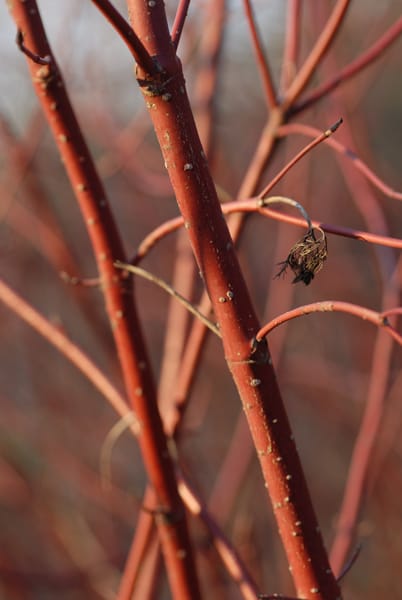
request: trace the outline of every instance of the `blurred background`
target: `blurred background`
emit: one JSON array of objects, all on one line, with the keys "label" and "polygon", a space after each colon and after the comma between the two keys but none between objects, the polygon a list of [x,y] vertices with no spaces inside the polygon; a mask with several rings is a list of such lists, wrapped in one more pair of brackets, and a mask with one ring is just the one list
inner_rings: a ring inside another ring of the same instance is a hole
[{"label": "blurred background", "polygon": [[[79,372],[8,309],[0,303],[0,599],[114,599],[141,508],[146,481],[136,440],[127,431],[116,440],[111,458],[111,481],[102,479],[102,448],[118,417],[103,398]],[[328,312],[297,319],[271,333],[268,341],[326,544],[331,547],[355,446],[364,418],[376,431],[354,548],[361,542],[361,552],[343,582],[344,598],[402,598],[402,535],[401,350],[370,324],[349,315]],[[79,278],[96,278],[96,270],[85,227],[52,139],[32,89],[23,55],[16,48],[14,22],[0,3],[0,266],[2,279],[88,353],[123,394],[122,381],[100,291],[95,287],[69,285],[59,276],[62,271]],[[178,211],[125,46],[90,2],[42,0],[39,5],[50,40],[84,133],[92,151],[129,257],[148,233]],[[292,593],[286,562],[236,392],[228,374],[219,341],[208,337],[197,368],[178,436],[180,456],[187,473],[224,528],[264,593]],[[400,304],[401,268],[399,251],[329,234],[328,261],[309,287],[291,284],[292,275],[274,280],[280,262],[303,233],[300,228],[255,216],[247,218],[238,246],[241,263],[261,323],[293,307],[320,300],[343,300],[380,311]],[[397,40],[373,65],[291,120],[325,130],[342,115],[345,123],[335,135],[391,187],[401,192],[402,68],[401,40]],[[241,1],[227,1],[215,88],[209,108],[213,127],[207,141],[211,169],[222,196],[236,198],[268,116]],[[318,221],[400,238],[402,232],[399,201],[384,195],[357,172],[349,158],[322,144],[294,167],[273,192],[295,198]],[[354,1],[330,51],[317,69],[309,90],[334,75],[369,46],[402,15],[400,1]],[[136,298],[162,403],[175,396],[180,365],[170,363],[165,332],[169,332],[170,299],[150,282],[136,281]],[[205,132],[205,40],[213,23],[210,1],[193,0],[179,49],[190,95],[202,136]],[[255,0],[253,6],[276,85],[280,83],[288,2]],[[206,528],[192,518],[191,524],[205,598],[240,598],[217,558]],[[161,240],[141,265],[169,282],[175,279],[178,257],[193,268],[188,246],[179,233]],[[312,47],[335,2],[306,0],[301,11],[300,63]],[[260,182],[259,190],[312,138],[294,132],[281,138]],[[175,281],[197,304],[203,288],[197,275],[191,282]],[[169,598],[162,566],[149,598]],[[165,3],[172,23],[177,2]],[[115,1],[114,5],[126,14],[125,2]]]}]

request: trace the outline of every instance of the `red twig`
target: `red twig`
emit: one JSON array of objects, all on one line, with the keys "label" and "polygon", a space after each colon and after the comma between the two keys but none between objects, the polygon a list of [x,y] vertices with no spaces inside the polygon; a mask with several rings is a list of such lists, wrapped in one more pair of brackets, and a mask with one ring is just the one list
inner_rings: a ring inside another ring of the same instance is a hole
[{"label": "red twig", "polygon": [[308,84],[314,73],[317,66],[329,48],[339,30],[351,0],[338,0],[325,26],[316,43],[290,86],[286,92],[282,107],[285,111],[289,110]]},{"label": "red twig", "polygon": [[176,50],[177,49],[181,36],[185,21],[187,16],[188,10],[190,4],[190,0],[180,0],[175,17],[172,28],[171,35],[172,42]]},{"label": "red twig", "polygon": [[250,0],[243,0],[243,5],[251,35],[252,42],[256,58],[257,65],[259,69],[260,74],[267,103],[269,107],[273,108],[277,105],[276,94],[268,62],[265,55],[255,19],[254,16]]},{"label": "red twig", "polygon": [[[108,379],[86,354],[65,335],[1,280],[0,281],[0,301],[45,339],[62,354],[93,384],[109,403],[119,416],[123,418],[130,414],[126,401]],[[180,481],[180,492],[189,510],[200,517],[213,534],[218,552],[227,566],[229,571],[245,590],[244,598],[254,598],[250,590],[255,590],[255,586],[245,566],[210,513],[182,475]],[[131,571],[129,580],[122,580],[118,598],[121,600],[131,598],[129,594],[132,589],[131,585],[135,579]],[[133,547],[129,560],[130,569],[138,570],[138,561],[137,548]],[[137,421],[133,421],[128,427],[136,438],[141,430]],[[152,503],[151,496],[146,496],[144,507]],[[144,536],[148,535],[147,530],[144,529]]]},{"label": "red twig", "polygon": [[[261,467],[273,505],[282,541],[285,547],[298,595],[310,600],[334,600],[340,598],[339,588],[329,568],[324,547],[285,410],[265,343],[260,343],[253,353],[250,342],[259,327],[237,260],[232,241],[222,216],[221,209],[197,133],[185,89],[184,77],[172,47],[163,4],[158,2],[150,11],[140,0],[128,0],[130,16],[138,27],[150,53],[163,57],[169,77],[166,81],[162,81],[163,89],[151,80],[145,93],[149,111],[178,203],[184,218],[192,247],[210,297],[216,318],[221,328],[225,357],[240,395],[257,451]],[[151,101],[148,94],[153,90]]]},{"label": "red twig", "polygon": [[50,57],[49,64],[39,66],[29,58],[28,63],[35,89],[57,144],[85,221],[102,281],[106,307],[119,357],[128,396],[141,425],[141,431],[138,437],[146,469],[166,518],[159,518],[157,522],[168,573],[174,595],[183,598],[198,598],[199,590],[183,506],[177,488],[173,464],[168,449],[158,409],[154,384],[138,318],[131,296],[129,284],[114,267],[114,260],[126,260],[121,241],[101,183],[66,92],[64,83],[48,43],[35,0],[28,0],[23,3],[15,3],[10,6],[11,13],[17,25],[18,30],[22,31],[25,44],[35,56]]},{"label": "red twig", "polygon": [[[369,232],[325,223],[316,220],[312,220],[313,227],[319,227],[328,233],[354,239],[365,242],[393,248],[402,249],[402,240],[397,238],[373,234]],[[222,205],[222,212],[227,215],[239,212],[250,213],[258,212],[264,217],[284,222],[305,228],[305,220],[267,208],[262,208],[258,200],[252,199],[240,201],[232,202]],[[184,223],[183,217],[177,217],[163,223],[148,234],[140,244],[136,253],[129,262],[135,265],[142,261],[145,257],[153,248],[158,243],[165,237],[181,228]]]},{"label": "red twig", "polygon": [[373,44],[373,45],[348,65],[341,69],[338,74],[316,88],[304,99],[299,103],[290,108],[289,114],[294,115],[306,109],[358,73],[359,73],[378,59],[388,47],[390,47],[398,38],[402,31],[402,16]]},{"label": "red twig", "polygon": [[[370,386],[364,414],[353,451],[342,501],[336,527],[336,533],[330,554],[331,564],[336,574],[341,575],[355,537],[360,515],[367,493],[367,486],[378,437],[384,414],[393,344],[389,338],[383,335],[377,335],[373,356]],[[392,336],[400,345],[402,342],[402,336]],[[388,327],[388,332],[392,334],[393,330]]]},{"label": "red twig", "polygon": [[113,27],[126,44],[130,52],[136,61],[138,65],[142,67],[148,73],[152,74],[157,72],[157,66],[146,50],[143,44],[130,25],[117,10],[108,0],[91,0]]},{"label": "red twig", "polygon": [[[395,190],[380,179],[353,151],[337,140],[332,138],[327,137],[324,142],[341,154],[347,159],[351,160],[356,168],[358,170],[378,189],[385,195],[398,200],[402,200],[402,193]],[[290,134],[300,134],[312,137],[318,136],[320,132],[317,128],[311,126],[298,123],[293,123],[280,126],[277,132],[278,137],[286,136]]]},{"label": "red twig", "polygon": [[[363,418],[357,436],[351,459],[347,480],[338,518],[335,537],[331,550],[331,562],[335,573],[341,577],[355,536],[361,511],[367,496],[369,478],[372,474],[373,459],[378,449],[379,434],[384,418],[384,414],[389,409],[387,401],[387,394],[390,378],[390,373],[393,350],[393,341],[379,330],[377,335],[373,353],[369,385]],[[395,315],[402,314],[402,307],[388,308],[399,301],[400,289],[398,269],[396,269],[383,291],[382,304],[384,309],[381,314],[382,319],[389,325],[388,317]]]},{"label": "red twig", "polygon": [[223,562],[234,581],[238,584],[240,592],[245,600],[257,600],[257,589],[256,585],[238,553],[212,517],[208,511],[206,506],[195,493],[192,487],[181,473],[180,486],[180,492],[191,512],[196,515],[200,516],[207,525],[209,530],[213,535],[213,542]]},{"label": "red twig", "polygon": [[272,320],[261,328],[256,335],[256,340],[259,341],[277,327],[282,324],[292,319],[314,313],[331,312],[344,312],[368,321],[377,326],[382,328],[389,333],[398,344],[402,346],[402,337],[389,323],[387,319],[383,314],[361,306],[346,302],[338,301],[320,301],[302,306],[284,313]]},{"label": "red twig", "polygon": [[302,6],[300,0],[288,0],[287,17],[284,49],[281,76],[281,88],[284,93],[295,76],[296,72],[300,40],[301,22],[301,10]]},{"label": "red twig", "polygon": [[273,188],[289,171],[297,162],[315,147],[328,138],[336,131],[343,121],[344,120],[340,119],[325,131],[319,134],[313,141],[308,144],[292,159],[289,162],[270,182],[258,195],[259,198],[265,198],[268,194]]},{"label": "red twig", "polygon": [[[153,515],[146,511],[142,511],[136,525],[136,534],[129,552],[121,579],[117,595],[115,600],[131,600],[134,592],[136,580],[144,560],[144,554],[150,543],[152,538],[152,534],[155,532]],[[156,506],[157,500],[153,489],[148,486],[143,502],[143,506]]]},{"label": "red twig", "polygon": [[402,308],[400,307],[396,307],[398,308],[394,308],[383,311],[382,314],[383,316],[388,318],[389,317],[396,315],[402,315]]},{"label": "red twig", "polygon": [[[159,405],[166,433],[172,437],[177,435],[188,395],[188,389],[194,377],[199,357],[199,343],[194,350],[192,343],[193,332],[204,332],[201,336],[205,340],[205,328],[193,322],[191,332],[188,337],[186,351],[184,352],[185,333],[187,329],[189,313],[173,299],[170,304],[166,329],[163,358],[158,391]],[[198,128],[206,155],[211,159],[214,104],[216,85],[218,61],[222,44],[226,5],[225,0],[214,1],[206,4],[203,13],[203,34],[199,45],[200,67],[197,76],[195,95],[196,100]],[[192,252],[189,248],[186,233],[182,231],[177,241],[177,256],[174,273],[173,287],[182,293],[186,289],[184,295],[190,297],[190,292],[194,282],[194,264]],[[139,521],[140,526],[145,515],[141,515]],[[210,305],[208,299],[208,311]],[[126,579],[130,578],[128,573]]]},{"label": "red twig", "polygon": [[[86,354],[64,334],[37,311],[8,286],[4,282],[0,280],[0,299],[8,308],[22,319],[65,356],[78,370],[82,372],[108,401],[113,408],[122,416],[126,415],[129,411],[126,401],[100,370]],[[138,424],[133,423],[131,428],[136,436],[139,430]]]}]

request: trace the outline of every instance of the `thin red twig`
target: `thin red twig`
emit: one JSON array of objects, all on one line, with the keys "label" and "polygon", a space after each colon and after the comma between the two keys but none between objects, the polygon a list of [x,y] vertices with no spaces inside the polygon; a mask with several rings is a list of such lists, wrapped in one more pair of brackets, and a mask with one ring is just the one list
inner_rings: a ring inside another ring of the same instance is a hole
[{"label": "thin red twig", "polygon": [[289,115],[294,115],[306,109],[322,98],[355,75],[359,73],[376,61],[383,53],[388,48],[397,40],[402,31],[402,16],[374,43],[374,44],[348,65],[341,69],[338,74],[328,80],[316,88],[306,97],[299,103],[290,108]]},{"label": "thin red twig", "polygon": [[320,133],[313,141],[308,144],[293,158],[283,168],[258,195],[259,198],[265,198],[268,194],[273,188],[289,171],[296,163],[315,147],[328,138],[334,133],[343,122],[342,118],[335,123],[325,131]]},{"label": "thin red twig", "polygon": [[[153,515],[146,511],[141,511],[140,516],[137,520],[136,527],[136,534],[127,557],[125,566],[120,581],[118,592],[116,596],[116,600],[131,600],[135,589],[135,584],[143,562],[145,553],[152,539],[152,535],[155,531],[155,527]],[[154,490],[148,487],[143,500],[143,506],[155,506],[157,503]]]},{"label": "thin red twig", "polygon": [[130,285],[114,267],[114,260],[126,260],[121,240],[102,185],[68,97],[62,77],[50,48],[35,0],[25,2],[10,4],[10,10],[18,29],[23,32],[24,43],[34,55],[50,58],[49,64],[39,66],[28,57],[28,64],[35,89],[57,144],[88,231],[100,276],[108,315],[116,346],[128,396],[142,428],[138,439],[147,473],[157,493],[159,504],[166,516],[157,520],[158,528],[169,578],[174,595],[185,598],[199,598],[198,583],[182,500],[178,493],[173,463],[167,445],[158,409],[154,383],[139,320],[130,292]]},{"label": "thin red twig", "polygon": [[239,590],[245,600],[258,600],[257,587],[245,564],[236,550],[211,516],[207,509],[206,505],[196,494],[193,488],[182,473],[179,475],[179,489],[181,494],[192,513],[201,517],[204,522],[207,523],[209,531],[213,534],[213,542],[228,572],[234,581],[238,584]]},{"label": "thin red twig", "polygon": [[185,21],[187,16],[189,6],[191,0],[180,0],[176,13],[172,28],[171,35],[172,42],[176,50],[177,49],[181,36]]},{"label": "thin red twig", "polygon": [[381,313],[361,306],[346,302],[338,301],[331,301],[327,300],[304,305],[284,313],[272,320],[261,328],[256,335],[256,340],[259,341],[277,327],[282,324],[292,319],[314,313],[333,312],[342,312],[347,313],[368,321],[377,326],[382,328],[393,337],[394,340],[400,345],[402,345],[402,337],[389,323],[386,317]]},{"label": "thin red twig", "polygon": [[302,6],[300,0],[288,0],[286,27],[281,76],[281,89],[284,93],[296,75],[297,63],[300,42],[301,20],[301,10]]},{"label": "thin red twig", "polygon": [[[322,221],[312,220],[313,227],[319,227],[328,233],[383,246],[402,249],[402,240],[397,238],[373,234],[369,232],[321,222]],[[305,228],[305,221],[297,217],[285,214],[278,211],[267,208],[262,208],[258,200],[250,199],[248,200],[238,201],[227,203],[222,206],[222,212],[227,215],[239,212],[248,213],[258,212],[264,217],[287,223]],[[163,223],[152,231],[142,240],[135,255],[131,258],[130,263],[135,265],[142,261],[145,257],[154,247],[158,243],[168,235],[175,232],[183,226],[184,222],[182,217],[176,217]]]},{"label": "thin red twig", "polygon": [[[345,488],[337,521],[336,534],[330,553],[331,563],[337,576],[342,573],[355,537],[362,508],[367,497],[369,479],[372,474],[373,459],[377,451],[380,430],[383,423],[385,413],[388,408],[387,395],[391,374],[391,368],[393,353],[393,344],[391,339],[378,330],[373,353],[369,384],[363,418],[356,439],[351,459]],[[400,284],[397,267],[393,272],[391,280],[387,282],[382,295],[382,319],[389,325],[389,316],[402,314],[402,307],[388,308],[400,301]]]},{"label": "thin red twig", "polygon": [[275,90],[269,65],[265,55],[261,40],[253,12],[250,0],[243,0],[243,5],[251,35],[252,42],[256,58],[257,65],[259,70],[264,92],[268,107],[273,108],[277,106],[276,94]]},{"label": "thin red twig", "polygon": [[396,315],[402,315],[402,308],[400,307],[396,307],[398,308],[394,308],[383,311],[382,314],[383,316],[388,318],[389,317]]},{"label": "thin red twig", "polygon": [[[63,333],[57,327],[53,325],[44,317],[7,285],[4,281],[0,280],[0,299],[8,308],[22,319],[58,350],[92,383],[107,400],[117,413],[123,416],[129,414],[129,409],[126,401],[101,371],[86,354]],[[134,434],[138,434],[138,423],[133,423],[130,427]]]},{"label": "thin red twig", "polygon": [[[378,189],[385,195],[398,200],[402,200],[402,192],[396,191],[379,178],[355,153],[355,152],[348,148],[336,139],[327,137],[324,142],[348,159],[352,161],[354,166]],[[320,131],[316,128],[311,126],[298,123],[290,123],[279,127],[277,133],[277,137],[284,137],[291,134],[300,134],[312,137],[319,135]]]},{"label": "thin red twig", "polygon": [[[361,512],[367,493],[367,485],[380,429],[384,415],[393,345],[391,339],[379,333],[376,340],[373,356],[369,390],[364,413],[351,458],[345,489],[337,521],[335,538],[331,548],[330,556],[331,564],[336,575],[341,575],[355,537]],[[401,335],[398,339],[393,336],[396,341],[401,345]],[[391,333],[389,327],[387,332]]]},{"label": "thin red twig", "polygon": [[351,0],[338,0],[322,32],[311,51],[296,76],[292,83],[286,92],[282,107],[285,111],[289,110],[308,84],[314,73],[317,66],[320,62],[329,48],[339,30]]},{"label": "thin red twig", "polygon": [[157,66],[130,25],[122,16],[109,0],[91,0],[113,27],[125,43],[138,65],[142,67],[147,72],[152,74],[157,72]]}]

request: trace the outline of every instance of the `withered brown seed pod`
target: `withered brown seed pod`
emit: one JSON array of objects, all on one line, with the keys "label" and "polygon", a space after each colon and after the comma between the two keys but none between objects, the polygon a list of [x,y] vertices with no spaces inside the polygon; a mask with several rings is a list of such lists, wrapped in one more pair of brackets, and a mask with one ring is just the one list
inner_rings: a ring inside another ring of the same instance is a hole
[{"label": "withered brown seed pod", "polygon": [[292,247],[286,260],[280,263],[281,267],[276,277],[278,277],[285,273],[287,268],[290,267],[295,275],[292,283],[296,283],[302,281],[307,285],[311,282],[314,277],[322,268],[323,264],[327,257],[327,242],[325,232],[320,228],[312,228],[307,234]]}]

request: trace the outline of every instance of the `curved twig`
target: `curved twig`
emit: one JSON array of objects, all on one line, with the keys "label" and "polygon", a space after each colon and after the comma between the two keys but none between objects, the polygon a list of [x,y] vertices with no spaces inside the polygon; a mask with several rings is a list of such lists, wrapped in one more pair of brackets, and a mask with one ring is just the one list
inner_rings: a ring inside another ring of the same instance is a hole
[{"label": "curved twig", "polygon": [[289,205],[295,208],[300,212],[307,223],[308,231],[312,231],[313,227],[312,222],[306,210],[301,204],[294,200],[290,198],[282,196],[273,196],[268,198],[264,198],[259,201],[259,206],[264,207],[271,204],[280,203]]},{"label": "curved twig", "polygon": [[346,302],[340,301],[321,301],[305,305],[299,307],[284,313],[275,318],[261,328],[256,335],[256,342],[260,341],[278,326],[286,322],[295,318],[313,313],[330,312],[343,312],[353,315],[370,322],[375,325],[382,328],[389,333],[398,344],[402,346],[402,337],[389,323],[387,317],[383,314],[378,312],[361,306]]},{"label": "curved twig", "polygon": [[[341,226],[323,223],[312,219],[312,227],[322,229],[328,233],[382,246],[402,249],[402,240],[397,238],[373,234],[369,232]],[[226,215],[238,212],[252,213],[257,212],[266,218],[272,219],[302,227],[305,227],[305,220],[267,208],[262,208],[260,204],[261,199],[249,199],[244,201],[228,202],[222,206],[222,212]],[[136,253],[130,260],[130,264],[137,264],[143,260],[156,244],[169,234],[173,233],[183,226],[184,222],[183,217],[176,217],[163,223],[148,234],[141,242]]]}]

